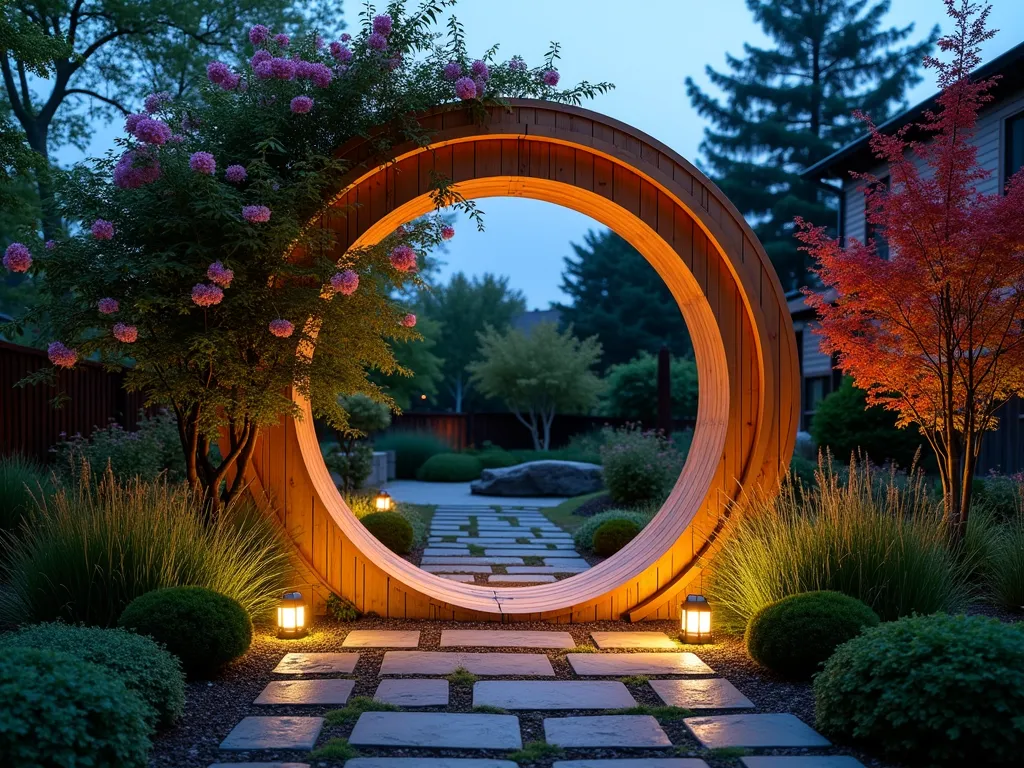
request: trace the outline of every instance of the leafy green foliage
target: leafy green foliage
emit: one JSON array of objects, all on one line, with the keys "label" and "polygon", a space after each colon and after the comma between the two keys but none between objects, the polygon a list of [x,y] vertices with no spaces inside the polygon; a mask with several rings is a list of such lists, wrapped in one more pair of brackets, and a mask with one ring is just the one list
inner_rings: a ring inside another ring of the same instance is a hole
[{"label": "leafy green foliage", "polygon": [[[994,542],[984,566],[987,575],[989,591],[996,602],[1006,608],[1019,611],[1024,604],[1024,515],[1018,515],[998,528],[998,536]],[[968,521],[968,539],[970,536],[971,524],[978,515],[974,513]]]},{"label": "leafy green foliage", "polygon": [[[437,405],[439,388],[443,380],[443,360],[439,355],[445,351],[439,345],[442,335],[442,326],[436,320],[421,313],[418,315],[416,328],[421,338],[393,340],[391,345],[398,367],[395,372],[388,374],[374,373],[370,378],[391,396],[398,408],[405,410],[425,402],[432,406]],[[421,395],[427,395],[427,401],[421,400]]]},{"label": "leafy green foliage", "polygon": [[601,557],[609,557],[615,554],[639,534],[642,527],[632,520],[622,519],[611,519],[602,523],[594,533],[592,548],[595,554]]},{"label": "leafy green foliage", "polygon": [[793,679],[809,679],[832,654],[838,646],[855,637],[866,627],[878,626],[878,616],[864,603],[841,593],[828,591],[819,591],[792,595],[763,608],[752,616],[747,627],[745,638],[748,653],[758,663],[786,677]]},{"label": "leafy green foliage", "polygon": [[32,525],[18,538],[5,541],[0,562],[0,580],[8,585],[0,594],[0,617],[13,624],[57,620],[103,626],[114,625],[127,604],[137,597],[152,590],[181,585],[207,586],[238,600],[252,617],[262,617],[270,611],[290,572],[289,552],[276,523],[252,505],[235,504],[215,521],[207,521],[201,499],[184,488],[160,481],[119,483],[108,475],[97,489],[85,483],[74,488],[57,490],[34,515]]},{"label": "leafy green foliage", "polygon": [[[604,415],[650,422],[656,421],[658,400],[657,381],[658,358],[647,352],[641,352],[638,356],[624,363],[615,364],[610,367],[605,377],[606,387],[602,400],[601,410]],[[670,358],[671,388],[671,415],[677,419],[696,419],[698,393],[696,364],[691,358]]]},{"label": "leafy green foliage", "polygon": [[436,437],[430,434],[415,432],[399,432],[389,433],[375,439],[374,443],[377,450],[384,451],[394,450],[396,454],[396,475],[398,479],[415,479],[419,469],[430,456],[450,450],[448,445]]},{"label": "leafy green foliage", "polygon": [[553,745],[541,740],[535,740],[526,743],[521,749],[506,755],[506,759],[521,764],[530,764],[547,759],[556,759],[560,757],[564,754],[564,750],[560,747]]},{"label": "leafy green foliage", "polygon": [[14,648],[0,656],[0,724],[0,760],[6,768],[37,768],[41,766],[89,765],[98,768],[144,768],[148,763],[150,725],[146,722],[147,708],[135,693],[128,690],[120,679],[100,666],[82,661],[68,654],[27,648]]},{"label": "leafy green foliage", "polygon": [[642,530],[650,521],[657,510],[645,511],[637,511],[613,509],[592,516],[584,521],[577,529],[573,535],[574,544],[577,550],[593,551],[594,535],[601,526],[610,521],[620,520],[629,522]]},{"label": "leafy green foliage", "polygon": [[[392,500],[392,511],[402,516],[412,528],[414,537],[414,544],[418,547],[426,544],[430,506],[416,505],[405,502],[399,502]],[[369,515],[377,513],[375,501],[375,495],[351,494],[345,497],[347,504],[355,516],[361,520]]]},{"label": "leafy green foliage", "polygon": [[381,701],[365,696],[355,696],[350,699],[345,707],[329,711],[325,716],[327,724],[333,726],[353,724],[363,712],[374,712],[385,711],[389,712],[400,711],[400,707],[390,703]]},{"label": "leafy green foliage", "polygon": [[672,442],[656,431],[643,431],[639,426],[628,425],[614,431],[610,430],[601,451],[605,484],[612,500],[618,504],[628,506],[651,504],[659,505],[664,501],[682,470],[684,459]]},{"label": "leafy green foliage", "polygon": [[822,400],[815,411],[810,430],[812,437],[820,448],[845,461],[851,456],[863,453],[877,463],[893,461],[905,469],[912,466],[918,451],[929,446],[916,427],[898,428],[896,414],[879,406],[867,407],[865,392],[854,385],[851,378],[845,377],[840,387]]},{"label": "leafy green foliage", "polygon": [[583,337],[596,336],[602,347],[601,369],[605,370],[611,365],[627,363],[641,353],[655,354],[666,344],[673,355],[681,359],[692,355],[692,342],[677,303],[663,280],[641,254],[616,233],[605,230],[598,233],[587,232],[583,244],[570,244],[576,256],[566,257],[561,288],[570,298],[571,304],[556,306],[565,325],[571,325]]},{"label": "leafy green foliage", "polygon": [[326,598],[326,610],[334,619],[340,622],[351,622],[360,618],[361,614],[358,610],[351,602],[332,593]]},{"label": "leafy green foliage", "polygon": [[510,467],[522,462],[513,454],[501,448],[493,446],[489,446],[475,455],[482,469]]},{"label": "leafy green foliage", "polygon": [[482,470],[482,463],[479,457],[470,454],[442,453],[431,456],[426,460],[417,473],[417,479],[429,482],[465,482],[479,478]]},{"label": "leafy green foliage", "polygon": [[414,533],[411,525],[403,516],[395,512],[375,512],[362,518],[361,521],[370,533],[389,549],[399,555],[409,554],[414,543]]},{"label": "leafy green foliage", "polygon": [[236,600],[204,587],[171,587],[146,593],[131,602],[120,617],[119,624],[140,634],[151,636],[181,660],[185,672],[191,677],[210,677],[225,665],[245,653],[252,641],[252,623],[244,608]]},{"label": "leafy green foliage", "polygon": [[542,323],[525,332],[513,329],[503,334],[490,327],[479,335],[481,359],[468,365],[472,380],[483,394],[503,400],[520,422],[530,430],[535,449],[549,449],[551,424],[556,413],[587,412],[595,405],[601,390],[601,383],[592,369],[600,357],[601,348],[595,337],[579,340],[574,336],[571,327],[562,332],[552,323]]},{"label": "leafy green foliage", "polygon": [[940,615],[905,618],[866,630],[863,634],[840,647],[814,681],[817,726],[829,736],[857,741],[896,760],[946,766],[972,764],[992,766],[1017,764],[1024,745],[1024,722],[1019,715],[1024,709],[1024,631],[1020,624],[1005,624],[988,618]]},{"label": "leafy green foliage", "polygon": [[34,496],[42,497],[52,491],[49,478],[43,467],[20,455],[0,456],[0,531],[13,532],[20,526],[23,518],[30,514],[35,507]]},{"label": "leafy green foliage", "polygon": [[309,758],[317,760],[332,761],[343,762],[358,757],[360,754],[357,749],[350,744],[347,739],[335,737],[330,739],[321,746],[309,753]]},{"label": "leafy green foliage", "polygon": [[508,710],[492,705],[483,704],[473,706],[471,711],[474,713],[483,714],[509,714]]},{"label": "leafy green foliage", "polygon": [[1010,520],[1014,518],[1024,516],[1024,475],[1008,476],[991,473],[983,478],[978,478],[972,496],[974,503],[987,509],[1000,520]]},{"label": "leafy green foliage", "polygon": [[786,483],[779,494],[754,494],[744,516],[730,519],[720,540],[724,543],[715,555],[715,571],[704,591],[715,605],[716,626],[726,631],[742,632],[753,613],[790,595],[819,590],[837,591],[863,601],[885,622],[910,614],[957,610],[965,604],[968,594],[965,569],[950,552],[941,510],[925,491],[920,476],[905,481],[893,472],[881,483],[868,465],[852,464],[843,478],[827,464],[819,469],[817,487],[800,491]]},{"label": "leafy green foliage", "polygon": [[372,472],[373,464],[373,446],[363,442],[353,442],[346,453],[336,448],[330,451],[324,458],[324,463],[330,471],[340,477],[342,492],[347,494],[362,487]]},{"label": "leafy green foliage", "polygon": [[472,686],[480,678],[461,666],[445,677],[454,686],[468,687]]},{"label": "leafy green foliage", "polygon": [[147,723],[155,727],[169,727],[179,720],[184,710],[185,698],[185,680],[179,660],[151,639],[120,629],[105,629],[56,623],[30,625],[0,639],[0,645],[6,652],[12,648],[32,648],[63,653],[104,668],[123,682],[127,690],[137,695],[145,706]]}]

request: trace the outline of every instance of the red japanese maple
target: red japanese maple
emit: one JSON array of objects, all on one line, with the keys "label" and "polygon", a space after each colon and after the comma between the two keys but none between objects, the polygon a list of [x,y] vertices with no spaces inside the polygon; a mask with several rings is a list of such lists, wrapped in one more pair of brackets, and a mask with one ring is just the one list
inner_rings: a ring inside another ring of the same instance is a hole
[{"label": "red japanese maple", "polygon": [[938,42],[949,61],[928,57],[924,66],[937,70],[940,89],[936,110],[925,112],[922,121],[885,136],[866,116],[873,153],[888,165],[889,189],[871,174],[853,174],[864,182],[867,219],[886,239],[892,258],[880,257],[874,241],[840,243],[798,218],[798,237],[817,262],[815,271],[825,286],[834,290],[835,300],[808,291],[808,303],[818,311],[825,350],[838,354],[840,366],[868,393],[868,401],[898,412],[900,426],[916,424],[936,453],[944,492],[946,519],[961,537],[970,507],[972,479],[983,433],[996,427],[995,411],[1011,396],[1024,394],[1024,171],[1013,175],[1003,191],[983,195],[976,187],[991,173],[979,164],[972,136],[980,107],[990,100],[995,79],[973,80],[970,74],[980,62],[979,44],[995,34],[986,27],[989,10],[964,0],[945,0],[955,30]]}]

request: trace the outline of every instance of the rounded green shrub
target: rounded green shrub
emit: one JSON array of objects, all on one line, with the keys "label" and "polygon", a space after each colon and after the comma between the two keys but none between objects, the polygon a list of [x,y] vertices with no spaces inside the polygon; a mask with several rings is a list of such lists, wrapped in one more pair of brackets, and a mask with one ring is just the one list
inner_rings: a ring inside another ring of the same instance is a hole
[{"label": "rounded green shrub", "polygon": [[498,468],[513,466],[520,463],[511,453],[499,448],[487,448],[476,455],[483,469]]},{"label": "rounded green shrub", "polygon": [[748,653],[759,664],[791,679],[809,679],[840,645],[855,637],[866,627],[878,626],[879,618],[868,606],[856,599],[835,591],[816,591],[789,596],[762,609],[751,617],[745,636]]},{"label": "rounded green shrub", "polygon": [[185,702],[185,680],[179,660],[150,638],[121,629],[108,629],[72,625],[56,622],[25,627],[3,638],[0,647],[5,652],[10,648],[31,648],[66,653],[84,661],[103,667],[122,681],[127,689],[137,694],[147,708],[147,720],[155,727],[167,727],[174,724],[182,715]]},{"label": "rounded green shrub", "polygon": [[858,741],[897,760],[937,766],[1018,765],[1024,746],[1024,625],[1005,624],[993,619],[938,614],[910,617],[872,627],[836,650],[814,682],[817,725],[822,731],[838,739]]},{"label": "rounded green shrub", "polygon": [[411,551],[414,541],[414,532],[412,526],[401,514],[394,512],[378,512],[362,517],[361,521],[370,533],[389,549],[397,554],[404,555]]},{"label": "rounded green shrub", "polygon": [[374,449],[380,451],[394,450],[396,463],[395,470],[398,479],[416,479],[418,470],[428,458],[436,454],[447,452],[449,448],[447,444],[430,434],[411,432],[392,432],[374,438]]},{"label": "rounded green shrub", "polygon": [[638,535],[641,529],[634,521],[622,519],[613,519],[602,523],[594,533],[592,549],[600,557],[608,557],[616,553]]},{"label": "rounded green shrub", "polygon": [[443,453],[429,457],[417,473],[417,478],[422,481],[433,482],[465,482],[479,478],[483,467],[479,458],[469,454]]},{"label": "rounded green shrub", "polygon": [[650,522],[656,512],[655,508],[648,511],[636,511],[617,509],[611,509],[598,513],[586,519],[573,535],[574,546],[578,550],[593,551],[594,537],[597,530],[606,522],[612,520],[627,520],[632,522],[641,530]]},{"label": "rounded green shrub", "polygon": [[145,768],[148,760],[150,726],[147,722],[147,708],[136,694],[128,690],[119,677],[98,666],[60,652],[26,648],[10,648],[0,655],[0,764],[8,768],[59,768],[67,766],[89,766],[93,768]]},{"label": "rounded green shrub", "polygon": [[202,587],[172,587],[146,593],[132,601],[121,615],[119,625],[143,635],[148,635],[166,646],[168,650],[180,659],[186,673],[191,677],[207,677],[217,672],[221,667],[245,653],[252,641],[252,625],[248,615],[238,602],[213,590]]}]

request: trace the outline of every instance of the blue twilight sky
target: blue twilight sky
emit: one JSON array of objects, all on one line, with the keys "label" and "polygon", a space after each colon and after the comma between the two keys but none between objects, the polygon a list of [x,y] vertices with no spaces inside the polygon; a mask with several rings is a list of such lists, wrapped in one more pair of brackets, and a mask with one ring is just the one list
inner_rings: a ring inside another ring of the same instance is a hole
[{"label": "blue twilight sky", "polygon": [[[474,54],[499,41],[499,59],[521,54],[531,66],[541,58],[551,40],[562,42],[561,83],[608,80],[616,84],[615,90],[584,105],[632,125],[672,147],[690,160],[696,160],[705,121],[693,111],[685,94],[684,79],[689,75],[706,88],[705,65],[725,69],[725,52],[740,56],[745,42],[763,46],[768,42],[742,0],[716,0],[710,3],[691,0],[539,0],[460,0],[454,12],[466,27],[470,51]],[[486,231],[478,234],[470,223],[456,222],[457,237],[450,243],[442,278],[460,270],[471,274],[494,273],[508,275],[512,286],[524,291],[530,308],[543,308],[564,297],[559,288],[563,257],[571,252],[569,245],[598,224],[585,216],[545,203],[519,199],[486,199],[479,205],[485,213]],[[990,0],[993,7],[990,24],[1001,31],[983,48],[986,61],[1024,40],[1024,0]],[[942,0],[892,0],[887,26],[915,23],[915,41],[937,23],[948,29]],[[89,155],[105,153],[121,123],[98,127]],[[927,97],[936,89],[929,73],[927,79],[909,94],[911,105]],[[343,3],[350,24],[354,23],[360,2]],[[61,152],[62,163],[81,159],[79,152]]]}]

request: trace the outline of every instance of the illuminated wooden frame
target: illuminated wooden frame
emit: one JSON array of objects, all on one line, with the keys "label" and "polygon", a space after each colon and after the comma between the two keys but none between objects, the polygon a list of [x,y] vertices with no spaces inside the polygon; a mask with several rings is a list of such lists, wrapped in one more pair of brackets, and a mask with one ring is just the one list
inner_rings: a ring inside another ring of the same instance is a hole
[{"label": "illuminated wooden frame", "polygon": [[310,586],[318,609],[330,591],[353,603],[359,610],[391,617],[513,621],[678,618],[680,603],[708,563],[708,553],[724,516],[755,487],[772,487],[788,464],[796,436],[799,401],[798,353],[782,287],[760,243],[737,210],[701,172],[666,146],[624,124],[583,109],[539,101],[515,100],[507,107],[488,107],[485,120],[463,108],[439,108],[420,118],[433,137],[429,147],[396,146],[388,159],[376,157],[369,142],[357,140],[339,151],[354,167],[335,203],[348,213],[333,210],[312,225],[334,228],[339,250],[377,241],[403,223],[430,211],[430,175],[433,170],[452,179],[465,198],[526,197],[562,205],[593,217],[632,243],[658,271],[679,304],[694,344],[700,390],[697,422],[688,460],[668,500],[650,525],[617,555],[583,573],[557,583],[521,588],[461,584],[429,574],[387,550],[356,520],[339,495],[322,461],[307,400],[293,396],[303,416],[265,431],[259,441],[248,479],[257,493],[264,492],[296,546],[297,581]]}]

